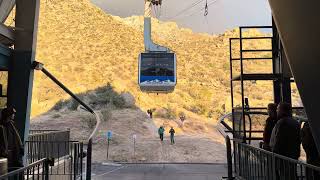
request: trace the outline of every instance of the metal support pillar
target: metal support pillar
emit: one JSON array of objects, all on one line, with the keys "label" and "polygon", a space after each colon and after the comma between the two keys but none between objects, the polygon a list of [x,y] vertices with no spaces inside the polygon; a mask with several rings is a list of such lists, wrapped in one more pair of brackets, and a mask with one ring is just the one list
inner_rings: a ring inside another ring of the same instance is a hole
[{"label": "metal support pillar", "polygon": [[16,7],[15,24],[17,29],[15,32],[15,37],[14,50],[12,58],[9,65],[8,82],[8,106],[13,107],[17,110],[15,121],[21,137],[25,141],[28,137],[29,131],[29,127],[31,104],[33,82],[33,78],[34,74],[32,67],[32,63],[35,59],[35,55],[37,38],[38,23],[39,11],[40,0],[16,0]]},{"label": "metal support pillar", "polygon": [[[272,28],[273,32],[272,45],[272,58],[273,72],[274,74],[278,74],[281,73],[280,68],[281,70],[281,66],[279,52],[280,41],[276,25],[275,25],[273,17],[272,18]],[[277,104],[281,102],[281,84],[280,80],[275,80],[273,83],[274,102],[274,103],[278,103]]]},{"label": "metal support pillar", "polygon": [[287,103],[292,104],[291,88],[291,83],[290,78],[286,77],[285,76],[282,80],[281,86],[282,96],[282,102],[286,102]]},{"label": "metal support pillar", "polygon": [[273,82],[274,98],[274,103],[286,102],[292,104],[291,91],[291,83],[290,79],[292,76],[292,74],[289,67],[285,53],[283,51],[282,42],[281,42],[277,27],[273,18],[272,17],[273,36],[272,45],[273,53],[272,51],[273,63],[273,73],[275,74],[279,74],[281,75],[281,79],[279,79]]}]

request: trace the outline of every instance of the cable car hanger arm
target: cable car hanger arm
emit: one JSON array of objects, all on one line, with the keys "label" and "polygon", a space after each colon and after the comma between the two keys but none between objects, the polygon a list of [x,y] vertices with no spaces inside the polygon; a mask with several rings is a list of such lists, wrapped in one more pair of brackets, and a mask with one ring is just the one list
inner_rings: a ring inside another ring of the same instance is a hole
[{"label": "cable car hanger arm", "polygon": [[156,44],[152,41],[151,34],[151,10],[152,6],[156,1],[161,4],[161,0],[145,0],[145,5],[144,24],[144,39],[145,51],[148,52],[170,52],[170,49],[166,47]]}]

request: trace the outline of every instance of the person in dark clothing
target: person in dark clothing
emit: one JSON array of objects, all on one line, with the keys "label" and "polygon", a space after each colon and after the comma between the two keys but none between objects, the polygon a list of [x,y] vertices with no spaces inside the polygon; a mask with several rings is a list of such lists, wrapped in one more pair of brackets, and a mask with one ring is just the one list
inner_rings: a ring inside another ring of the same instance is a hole
[{"label": "person in dark clothing", "polygon": [[152,113],[153,113],[151,109],[149,109],[148,108],[147,113],[152,120]]},{"label": "person in dark clothing", "polygon": [[173,128],[172,126],[169,132],[170,133],[170,137],[171,145],[175,143],[174,137],[175,131]]},{"label": "person in dark clothing", "polygon": [[[301,131],[301,137],[302,145],[306,153],[306,157],[307,163],[315,166],[319,166],[320,168],[320,158],[311,130],[308,122],[306,122],[303,127]],[[320,179],[320,173],[319,173],[315,171],[312,172],[312,170],[308,168],[306,168],[306,178],[307,180]]]},{"label": "person in dark clothing", "polygon": [[[290,104],[286,103],[279,103],[277,110],[278,121],[273,129],[270,142],[270,145],[272,152],[297,160],[300,155],[300,146],[301,142],[300,133],[300,124],[292,118],[292,108]],[[286,163],[283,161],[279,161],[279,159],[276,159],[277,169],[277,180],[287,180],[290,176],[290,179],[296,179],[297,176],[296,171],[296,166],[290,163]]]},{"label": "person in dark clothing", "polygon": [[270,142],[272,131],[277,121],[277,105],[273,103],[269,103],[271,104],[268,104],[268,113],[269,117],[267,118],[266,123],[264,128],[263,137],[263,149],[270,151],[271,149],[269,144]]},{"label": "person in dark clothing", "polygon": [[164,134],[165,130],[163,127],[164,126],[160,126],[159,130],[158,128],[158,133],[160,137],[160,140],[163,141]]},{"label": "person in dark clothing", "polygon": [[270,146],[272,151],[278,154],[289,157],[293,159],[298,159],[300,155],[300,146],[301,142],[300,135],[300,124],[292,118],[292,109],[290,104],[286,103],[280,103],[277,109],[277,115],[279,120],[278,121],[273,129],[270,142]]},{"label": "person in dark clothing", "polygon": [[1,151],[4,150],[4,153],[1,153],[1,156],[3,156],[8,159],[8,165],[9,171],[14,170],[23,166],[22,159],[23,154],[24,156],[24,151],[23,144],[20,137],[19,133],[15,126],[14,119],[16,111],[14,108],[6,108],[1,111],[0,131],[0,147]]},{"label": "person in dark clothing", "polygon": [[183,113],[180,117],[180,119],[182,123],[183,124],[186,119],[186,117]]}]

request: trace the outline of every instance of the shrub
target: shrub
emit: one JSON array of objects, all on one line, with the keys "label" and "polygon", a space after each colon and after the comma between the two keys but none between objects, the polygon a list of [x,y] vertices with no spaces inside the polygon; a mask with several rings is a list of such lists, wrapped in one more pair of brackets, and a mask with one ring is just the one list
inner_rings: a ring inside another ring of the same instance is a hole
[{"label": "shrub", "polygon": [[96,124],[96,120],[94,116],[91,114],[86,113],[81,116],[81,120],[79,120],[89,128],[92,129],[94,128]]},{"label": "shrub", "polygon": [[60,100],[52,107],[52,111],[53,110],[59,111],[60,110],[68,104],[68,102],[64,100]]},{"label": "shrub", "polygon": [[117,95],[113,97],[112,100],[113,105],[117,108],[124,108],[126,106],[126,102],[125,102],[124,98],[119,95]]},{"label": "shrub", "polygon": [[207,106],[203,104],[199,104],[201,103],[195,105],[191,105],[190,107],[184,107],[188,110],[196,114],[200,115],[204,115],[209,111]]},{"label": "shrub", "polygon": [[109,121],[107,120],[111,119],[112,115],[112,111],[108,108],[104,109],[101,111],[102,116],[103,114],[103,119],[101,120],[105,121]]},{"label": "shrub", "polygon": [[116,92],[114,91],[110,83],[108,83],[107,86],[98,88],[96,91],[97,97],[95,98],[95,102],[99,104],[107,104],[111,103],[117,108],[124,108],[126,104],[125,99],[120,95]]},{"label": "shrub", "polygon": [[52,118],[60,118],[62,116],[58,113],[57,113],[53,115]]},{"label": "shrub", "polygon": [[164,108],[159,110],[155,112],[154,116],[156,117],[168,119],[176,119],[176,110],[170,107],[166,108]]},{"label": "shrub", "polygon": [[79,104],[75,99],[71,99],[69,105],[68,104],[68,109],[74,111],[75,109],[76,111],[78,107],[79,105]]},{"label": "shrub", "polygon": [[176,110],[170,107],[167,108],[167,114],[166,112],[167,119],[176,119]]}]

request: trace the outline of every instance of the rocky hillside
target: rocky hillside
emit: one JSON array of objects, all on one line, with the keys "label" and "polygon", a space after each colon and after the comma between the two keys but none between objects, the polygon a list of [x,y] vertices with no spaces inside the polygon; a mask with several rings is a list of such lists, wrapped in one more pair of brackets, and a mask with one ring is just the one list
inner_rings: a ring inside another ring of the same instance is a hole
[{"label": "rocky hillside", "polygon": [[[153,39],[158,43],[169,47],[176,52],[178,60],[178,83],[175,92],[167,95],[158,95],[141,93],[137,85],[137,58],[139,53],[144,51],[142,26],[143,22],[143,17],[134,17],[123,19],[109,15],[86,0],[60,0],[58,1],[41,1],[38,41],[36,58],[45,64],[46,68],[74,92],[82,93],[102,87],[110,83],[117,92],[129,92],[135,97],[137,106],[144,110],[148,108],[164,109],[175,115],[187,111],[202,116],[216,118],[230,108],[229,89],[229,37],[238,37],[238,33],[235,29],[220,35],[213,36],[206,34],[197,34],[188,29],[179,28],[174,22],[160,22],[153,19]],[[36,116],[49,110],[61,99],[65,99],[69,97],[39,71],[35,77],[34,92],[32,106],[32,115]],[[256,100],[251,102],[257,105],[264,105],[271,100],[271,89],[267,91],[271,84],[262,84],[252,83],[248,87]],[[261,71],[270,71],[270,67],[262,67],[256,63],[249,63],[248,70]],[[253,47],[269,46],[266,41],[249,45]],[[247,31],[251,35],[260,35],[258,31]],[[268,92],[266,93],[253,93],[258,92]]]}]

